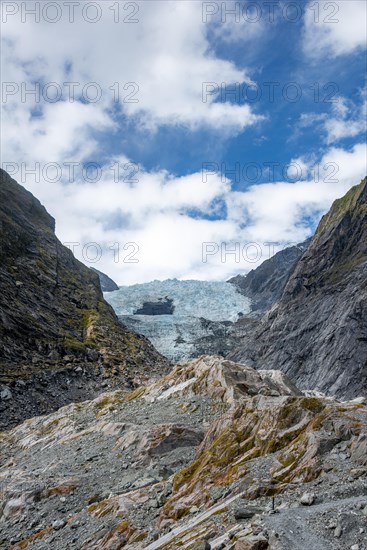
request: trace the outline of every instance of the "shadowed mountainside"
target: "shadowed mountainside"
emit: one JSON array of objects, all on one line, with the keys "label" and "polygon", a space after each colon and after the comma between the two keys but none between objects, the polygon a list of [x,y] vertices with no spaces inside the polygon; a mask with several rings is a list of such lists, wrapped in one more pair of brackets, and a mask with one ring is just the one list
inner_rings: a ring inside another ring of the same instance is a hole
[{"label": "shadowed mountainside", "polygon": [[104,273],[100,271],[95,268],[91,267],[91,270],[95,272],[98,276],[100,281],[101,288],[103,292],[109,292],[114,291],[119,289],[118,285],[107,275]]},{"label": "shadowed mountainside", "polygon": [[132,387],[166,371],[168,363],[144,337],[134,334],[119,323],[111,307],[103,298],[97,274],[75,259],[71,251],[62,245],[55,235],[55,222],[38,200],[1,169],[0,178],[0,408],[2,427],[13,425],[27,417],[49,412],[71,401],[79,401],[99,394],[103,383],[105,387]]},{"label": "shadowed mountainside", "polygon": [[349,398],[367,393],[367,178],[354,187],[342,198],[335,201],[329,213],[323,217],[309,246],[298,262],[278,302],[264,317],[255,330],[247,334],[238,348],[228,356],[233,360],[249,362],[261,369],[282,369],[299,387],[316,389]]},{"label": "shadowed mountainside", "polygon": [[263,311],[269,309],[272,305],[278,301],[282,294],[288,280],[299,260],[309,245],[310,239],[304,242],[287,248],[278,252],[255,269],[250,271],[247,275],[238,275],[228,280],[228,282],[235,285],[240,292],[252,300],[252,311]]}]

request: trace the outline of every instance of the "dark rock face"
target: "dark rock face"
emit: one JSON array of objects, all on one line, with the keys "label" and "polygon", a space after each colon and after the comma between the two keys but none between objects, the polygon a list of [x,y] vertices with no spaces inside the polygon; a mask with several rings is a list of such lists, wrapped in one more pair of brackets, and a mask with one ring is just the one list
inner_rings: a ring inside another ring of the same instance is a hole
[{"label": "dark rock face", "polygon": [[199,318],[203,328],[208,331],[208,335],[204,336],[199,336],[195,341],[195,347],[190,357],[192,359],[205,355],[214,355],[222,357],[227,357],[234,350],[240,346],[243,338],[248,334],[254,331],[260,321],[259,312],[251,313],[242,316],[236,322],[228,321],[213,321],[203,318]]},{"label": "dark rock face", "polygon": [[91,269],[98,275],[102,291],[105,292],[109,292],[117,290],[119,290],[118,286],[112,279],[102,272],[92,267]]},{"label": "dark rock face", "polygon": [[140,308],[134,312],[134,315],[153,315],[151,316],[160,315],[173,315],[175,307],[173,304],[173,300],[166,296],[164,299],[160,298],[157,302],[144,302],[142,308]]},{"label": "dark rock face", "polygon": [[[1,170],[0,177],[0,375],[1,396],[11,391],[11,399],[0,399],[1,427],[8,427],[28,417],[46,413],[71,401],[87,399],[100,393],[102,380],[108,380],[108,387],[133,387],[152,375],[164,373],[168,364],[145,338],[132,333],[119,323],[111,307],[104,301],[97,274],[76,260],[71,252],[60,243],[54,234],[55,222],[38,200]],[[28,386],[29,379],[36,379],[36,386]]]},{"label": "dark rock face", "polygon": [[295,246],[289,247],[279,252],[264,262],[257,268],[251,271],[245,276],[241,275],[231,278],[228,282],[235,285],[240,292],[252,300],[252,311],[264,311],[268,309],[279,300],[290,276],[299,260],[309,245],[311,240],[309,239],[304,242]]},{"label": "dark rock face", "polygon": [[266,314],[257,329],[245,337],[239,348],[230,354],[231,359],[249,361],[262,369],[281,369],[303,389],[316,389],[347,398],[367,394],[367,178],[334,203],[329,213],[323,217],[309,247],[298,262],[285,288],[279,303]]}]

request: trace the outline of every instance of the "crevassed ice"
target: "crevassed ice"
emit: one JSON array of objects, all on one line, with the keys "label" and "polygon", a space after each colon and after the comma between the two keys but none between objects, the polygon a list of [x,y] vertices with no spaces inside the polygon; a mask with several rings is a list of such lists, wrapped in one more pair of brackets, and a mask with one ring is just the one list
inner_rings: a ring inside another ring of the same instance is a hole
[{"label": "crevassed ice", "polygon": [[123,286],[117,291],[105,293],[105,298],[113,307],[117,315],[132,315],[137,309],[141,308],[144,302],[150,301],[154,302],[167,297],[173,299],[175,308],[173,316],[187,316],[202,317],[214,321],[222,321],[227,320],[236,321],[240,312],[246,315],[250,310],[250,300],[244,296],[238,293],[234,285],[224,282],[211,282],[190,280],[180,281],[176,279],[170,279],[165,281],[157,281],[129,286]]},{"label": "crevassed ice", "polygon": [[[105,298],[112,306],[121,321],[130,328],[146,336],[161,353],[173,361],[179,361],[195,356],[195,342],[202,338],[213,336],[211,328],[204,325],[201,319],[217,322],[230,321],[235,322],[239,317],[240,312],[244,315],[250,312],[250,300],[239,293],[233,285],[225,282],[211,282],[190,280],[182,281],[172,279],[164,281],[153,281],[148,283],[129,286],[123,286],[117,291],[105,293]],[[175,308],[173,315],[134,315],[134,312],[141,308],[145,302],[155,302],[166,297],[172,299]]]}]

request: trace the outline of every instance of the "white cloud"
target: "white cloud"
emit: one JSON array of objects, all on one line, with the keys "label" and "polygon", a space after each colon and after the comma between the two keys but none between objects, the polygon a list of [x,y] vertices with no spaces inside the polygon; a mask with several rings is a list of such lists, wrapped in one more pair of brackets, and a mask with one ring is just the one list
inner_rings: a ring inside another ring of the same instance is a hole
[{"label": "white cloud", "polygon": [[[308,170],[309,176],[308,180],[295,183],[281,182],[253,186],[245,193],[232,193],[229,198],[229,217],[238,224],[246,219],[246,233],[249,239],[259,242],[273,241],[292,242],[299,242],[309,235],[309,225],[303,222],[305,216],[317,218],[330,207],[333,200],[341,196],[352,186],[358,183],[366,174],[366,150],[364,144],[357,144],[349,151],[338,148],[332,148],[320,159],[317,167],[309,165]],[[305,162],[302,158],[299,162]]]},{"label": "white cloud", "polygon": [[362,0],[341,0],[334,2],[323,0],[316,2],[310,0],[305,11],[303,44],[305,53],[311,58],[336,57],[342,55],[350,54],[361,48],[365,48],[366,36],[367,4]]},{"label": "white cloud", "polygon": [[5,138],[2,151],[3,159],[8,161],[23,162],[28,160],[32,162],[57,162],[65,159],[72,160],[76,158],[82,160],[95,152],[98,142],[92,137],[91,130],[113,130],[114,123],[103,109],[97,109],[91,104],[63,102],[55,104],[48,104],[44,107],[42,117],[32,117],[28,109],[22,106],[18,108],[12,106],[3,111],[2,119]]},{"label": "white cloud", "polygon": [[241,3],[234,0],[230,0],[224,3],[217,3],[207,8],[203,7],[204,18],[211,26],[215,36],[227,43],[242,42],[251,42],[262,37],[266,29],[265,23],[268,16],[269,20],[271,16],[262,10],[261,5],[256,6],[254,2],[248,1]]},{"label": "white cloud", "polygon": [[[104,91],[101,101],[92,105],[81,102],[38,103],[28,96],[24,102],[19,100],[19,94],[11,95],[3,106],[3,160],[27,164],[56,162],[65,167],[66,162],[97,158],[105,152],[98,132],[108,130],[113,140],[118,121],[113,110],[113,92],[108,88],[115,82],[120,82],[120,92],[127,81],[139,84],[138,103],[123,103],[123,110],[130,122],[153,131],[161,125],[183,125],[192,130],[204,125],[218,133],[218,138],[236,133],[260,120],[248,106],[216,102],[216,94],[202,101],[202,82],[250,83],[249,75],[231,62],[219,59],[211,49],[202,20],[201,2],[141,2],[138,24],[113,23],[113,14],[103,2],[103,21],[94,25],[78,20],[73,25],[64,20],[54,25],[43,22],[22,24],[11,18],[4,28],[2,59],[7,62],[3,81],[30,85],[36,79],[60,84],[69,81],[84,83],[92,81],[98,83]],[[331,202],[365,175],[365,151],[363,145],[356,145],[351,151],[333,147],[321,160],[321,182],[312,182],[313,160],[306,156],[295,159],[302,167],[302,181],[293,184],[285,182],[253,186],[246,192],[232,191],[230,182],[214,174],[204,181],[200,172],[177,178],[165,170],[139,171],[137,182],[115,181],[110,166],[117,161],[122,165],[129,162],[121,148],[118,159],[110,157],[103,168],[102,179],[95,183],[83,180],[78,171],[75,183],[68,183],[64,167],[62,180],[55,183],[48,182],[42,173],[38,183],[31,174],[24,179],[14,176],[38,197],[57,220],[57,233],[62,241],[81,243],[75,249],[76,256],[83,260],[82,249],[88,243],[96,241],[104,253],[96,266],[111,275],[119,283],[127,284],[171,277],[209,279],[223,279],[252,268],[257,264],[243,261],[237,263],[232,255],[222,257],[219,250],[206,263],[202,261],[202,246],[204,242],[228,245],[228,250],[237,243],[243,248],[249,242],[265,243],[270,241],[295,242],[304,240],[310,232],[304,216],[315,217],[329,208]],[[348,104],[342,104],[331,120],[344,124],[357,119]],[[122,249],[129,242],[139,244],[138,263],[123,262],[133,249]],[[335,125],[327,130],[336,141],[342,130]],[[330,166],[338,169],[336,183],[330,182]],[[230,37],[224,25],[223,39],[231,41],[236,35]],[[119,242],[120,252],[119,262],[115,262],[116,246]]]},{"label": "white cloud", "polygon": [[[140,171],[137,183],[115,182],[107,165],[101,181],[93,184],[80,180],[73,185],[36,183],[31,175],[26,178],[26,186],[40,198],[57,221],[57,234],[63,242],[81,243],[74,248],[76,256],[88,264],[86,250],[93,260],[96,252],[94,248],[82,250],[90,242],[98,243],[103,255],[95,266],[111,275],[118,283],[128,284],[172,277],[211,280],[222,280],[238,273],[247,272],[269,256],[269,241],[284,244],[301,242],[310,235],[309,219],[316,221],[328,210],[334,200],[342,195],[366,175],[366,150],[364,144],[357,144],[350,150],[332,147],[319,159],[317,171],[312,160],[302,157],[293,161],[303,165],[308,179],[296,183],[280,182],[252,186],[247,191],[239,192],[231,189],[230,182],[215,174],[204,178],[198,173],[182,177],[174,177],[166,171],[152,172]],[[216,251],[203,262],[203,243],[215,243]],[[255,252],[254,247],[247,249],[248,243],[257,243],[262,254],[256,262],[250,261],[250,253]],[[138,263],[127,262],[135,247],[123,248],[128,243],[136,243],[140,249],[133,257]],[[241,254],[239,263],[231,252],[237,245]],[[120,257],[116,257],[117,246],[118,242]],[[128,160],[120,157],[121,164]]]},{"label": "white cloud", "polygon": [[[139,3],[138,24],[114,23],[110,3],[99,2],[103,15],[97,24],[88,23],[78,16],[73,24],[64,16],[55,24],[44,22],[36,23],[30,18],[23,25],[19,19],[20,15],[9,16],[3,30],[3,60],[8,68],[3,75],[3,81],[21,83],[39,79],[60,84],[66,97],[67,93],[63,82],[76,82],[81,84],[74,89],[80,93],[87,82],[96,82],[103,91],[102,100],[92,106],[94,111],[109,109],[113,105],[115,92],[110,88],[118,81],[124,113],[133,118],[135,123],[153,131],[158,125],[185,125],[192,129],[204,125],[214,129],[236,133],[262,119],[246,105],[239,106],[228,103],[216,103],[219,91],[203,100],[203,83],[212,82],[219,86],[223,81],[228,84],[251,82],[245,70],[238,69],[232,62],[217,58],[211,49],[206,34],[207,28],[202,22],[201,2],[187,2],[158,1]],[[33,106],[30,96],[22,107],[27,113]],[[9,106],[20,100],[18,95],[8,98]],[[62,123],[67,126],[71,120],[66,116]],[[125,90],[125,83],[136,83]]]},{"label": "white cloud", "polygon": [[325,134],[324,141],[328,146],[342,139],[356,137],[363,133],[365,134],[367,129],[367,124],[366,120],[367,114],[367,110],[366,89],[363,89],[360,94],[360,100],[358,103],[350,100],[342,96],[335,97],[331,107],[331,113],[303,113],[300,118],[299,125],[300,128],[306,128],[317,124],[321,125],[322,130]]},{"label": "white cloud", "polygon": [[325,120],[324,127],[327,135],[326,142],[330,144],[345,138],[354,137],[366,132],[367,128],[366,118],[367,112],[366,108],[367,104],[366,99],[364,99],[363,103],[358,107],[351,102],[348,102],[346,98],[340,97],[338,103],[333,103],[334,116],[330,117]]},{"label": "white cloud", "polygon": [[299,181],[307,179],[310,173],[310,169],[309,164],[305,158],[306,157],[299,157],[291,160],[288,166],[287,171],[287,177],[290,182],[295,181]]},{"label": "white cloud", "polygon": [[310,112],[312,113],[302,113],[301,115],[299,124],[301,128],[304,128],[309,127],[315,124],[316,123],[323,122],[327,118],[327,114],[325,113],[314,113]]}]

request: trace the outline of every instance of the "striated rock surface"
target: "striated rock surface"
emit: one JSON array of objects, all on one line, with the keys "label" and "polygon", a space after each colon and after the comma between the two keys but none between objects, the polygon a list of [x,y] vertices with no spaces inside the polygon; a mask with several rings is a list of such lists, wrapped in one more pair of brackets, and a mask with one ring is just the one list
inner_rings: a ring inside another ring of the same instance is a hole
[{"label": "striated rock surface", "polygon": [[268,309],[279,300],[288,281],[298,261],[307,249],[310,243],[310,238],[304,242],[297,245],[289,247],[277,253],[269,259],[263,262],[260,266],[255,269],[250,271],[246,276],[238,275],[228,280],[228,282],[236,286],[240,292],[251,299],[251,306],[253,311],[264,311]]},{"label": "striated rock surface", "polygon": [[0,179],[0,427],[10,427],[30,416],[47,413],[71,401],[78,401],[98,395],[104,387],[132,387],[167,371],[168,363],[144,337],[134,334],[119,323],[111,307],[103,298],[97,274],[76,260],[72,253],[59,242],[55,235],[55,222],[38,200],[1,170]]},{"label": "striated rock surface", "polygon": [[244,361],[263,369],[281,369],[302,389],[314,389],[350,399],[360,395],[367,395],[367,178],[357,186],[351,189],[345,196],[334,203],[329,213],[323,217],[309,246],[297,264],[286,286],[279,302],[264,317],[259,326],[245,335],[240,346],[228,356],[236,361]]},{"label": "striated rock surface", "polygon": [[[363,401],[342,403],[330,398],[306,397],[281,373],[264,374],[219,357],[203,357],[177,367],[161,380],[127,395],[122,391],[107,392],[92,401],[69,405],[47,416],[30,419],[8,432],[0,434],[0,548],[15,550],[52,548],[58,550],[118,549],[151,550],[260,548],[298,550],[309,548],[321,550],[342,550],[358,543],[362,549],[367,544],[367,532],[363,529],[367,515],[367,469],[365,461],[367,434],[367,407]],[[336,539],[333,532],[340,523],[340,536]]]},{"label": "striated rock surface", "polygon": [[181,396],[194,397],[198,395],[207,395],[211,398],[230,405],[250,395],[265,395],[269,396],[292,395],[302,395],[301,391],[280,371],[258,371],[244,365],[240,365],[222,358],[213,356],[204,356],[190,362],[177,365],[170,374],[141,392],[141,396],[148,401],[167,399],[173,396]]},{"label": "striated rock surface", "polygon": [[108,276],[104,273],[100,271],[95,268],[91,267],[92,271],[94,271],[98,275],[102,291],[105,292],[109,292],[114,291],[119,289],[119,286]]}]

